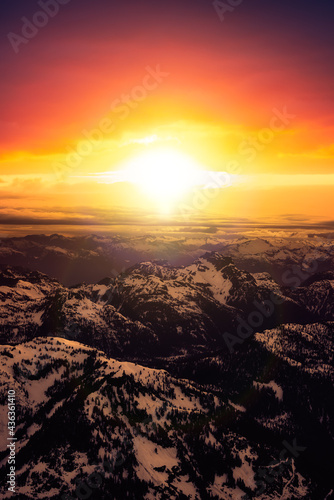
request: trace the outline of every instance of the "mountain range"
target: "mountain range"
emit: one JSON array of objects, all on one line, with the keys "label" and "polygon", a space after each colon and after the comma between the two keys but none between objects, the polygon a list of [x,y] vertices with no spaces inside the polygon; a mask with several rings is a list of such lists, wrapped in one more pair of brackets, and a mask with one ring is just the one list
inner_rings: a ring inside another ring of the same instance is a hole
[{"label": "mountain range", "polygon": [[[163,260],[147,260],[131,265],[117,276],[111,275],[95,283],[84,283],[68,286],[40,271],[6,265],[0,272],[0,330],[1,350],[0,423],[4,425],[6,413],[6,390],[15,386],[17,401],[17,495],[7,493],[3,498],[32,499],[106,498],[161,499],[319,499],[330,498],[332,487],[334,394],[333,297],[334,275],[331,270],[320,270],[289,287],[263,270],[248,271],[224,254],[211,250],[183,265],[173,265]],[[4,473],[8,454],[5,444],[0,451],[0,467]]]},{"label": "mountain range", "polygon": [[61,336],[103,349],[109,355],[131,354],[135,355],[148,354],[168,351],[172,353],[179,349],[218,348],[225,344],[226,334],[235,334],[242,328],[251,330],[253,320],[257,330],[292,322],[303,324],[324,320],[333,320],[333,273],[322,273],[300,287],[292,289],[278,285],[267,273],[250,273],[239,269],[230,258],[215,252],[206,254],[188,266],[175,267],[162,262],[146,262],[135,265],[116,277],[106,278],[95,284],[83,284],[67,287],[39,272],[7,267],[0,272],[0,302],[3,306],[0,311],[0,337],[5,344],[30,340],[36,336]]},{"label": "mountain range", "polygon": [[287,233],[268,231],[260,234],[248,233],[194,233],[143,235],[134,236],[118,235],[109,236],[105,235],[67,236],[57,234],[49,235],[30,235],[22,237],[9,237],[0,239],[0,265],[21,266],[42,272],[57,279],[66,286],[71,286],[81,282],[95,283],[107,276],[115,276],[139,262],[158,260],[167,260],[172,266],[188,265],[207,252],[218,252],[230,257],[239,268],[251,272],[269,272],[281,284],[296,286],[296,283],[303,281],[315,272],[334,270],[334,251],[333,234],[320,233],[294,232]]}]

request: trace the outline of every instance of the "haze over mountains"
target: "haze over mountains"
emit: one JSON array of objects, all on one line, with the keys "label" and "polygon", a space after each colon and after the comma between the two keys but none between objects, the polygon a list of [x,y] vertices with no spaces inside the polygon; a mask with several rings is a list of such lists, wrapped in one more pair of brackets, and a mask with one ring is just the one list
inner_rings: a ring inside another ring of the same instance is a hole
[{"label": "haze over mountains", "polygon": [[[82,282],[95,283],[107,276],[115,276],[137,262],[156,260],[166,260],[172,265],[187,265],[207,252],[216,251],[233,258],[234,263],[242,269],[252,272],[269,272],[280,283],[284,283],[284,276],[287,285],[296,285],[289,272],[289,266],[296,265],[300,270],[308,264],[317,261],[317,271],[333,269],[334,241],[333,234],[312,232],[276,232],[263,230],[251,233],[233,233],[215,234],[193,233],[154,235],[109,236],[99,235],[69,237],[57,234],[49,235],[34,235],[12,238],[4,238],[0,240],[0,265],[23,266],[46,273],[68,286]],[[310,273],[316,272],[312,269]]]},{"label": "haze over mountains", "polygon": [[[314,499],[325,498],[332,490],[334,393],[334,283],[332,243],[330,239],[321,245],[318,237],[278,239],[239,237],[223,241],[210,236],[206,241],[143,237],[136,240],[104,237],[70,238],[54,235],[3,240],[1,250],[4,264],[0,273],[0,318],[1,360],[0,413],[2,426],[5,421],[5,393],[10,385],[17,390],[18,438],[17,469],[18,494],[10,498],[27,499],[92,498],[102,500],[111,498],[154,499]],[[105,266],[114,265],[117,256],[120,267],[127,261],[127,269],[109,273],[92,283],[82,279],[70,286],[40,271],[55,262],[53,275],[64,272],[71,265],[84,276],[102,273]],[[0,451],[0,467],[5,470],[7,453],[5,445]],[[174,265],[160,259],[174,247]],[[34,270],[12,266],[35,263]],[[281,276],[279,281],[268,273],[268,267]],[[100,259],[102,263],[98,270],[92,265]]]}]

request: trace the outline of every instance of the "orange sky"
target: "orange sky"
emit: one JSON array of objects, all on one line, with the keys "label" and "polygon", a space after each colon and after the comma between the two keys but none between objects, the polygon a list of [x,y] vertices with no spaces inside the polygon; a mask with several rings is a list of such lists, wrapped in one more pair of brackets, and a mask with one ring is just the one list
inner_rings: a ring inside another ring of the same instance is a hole
[{"label": "orange sky", "polygon": [[[21,9],[8,7],[1,25],[3,34],[1,52],[6,78],[0,83],[3,103],[0,125],[0,191],[1,195],[0,216],[4,221],[20,216],[20,222],[63,217],[65,222],[75,212],[82,219],[97,218],[98,210],[116,215],[125,210],[129,218],[140,210],[156,216],[159,210],[154,200],[129,183],[101,184],[92,180],[91,174],[119,170],[129,161],[158,147],[178,152],[194,160],[203,170],[236,173],[240,176],[231,187],[220,189],[200,207],[193,202],[198,193],[192,189],[172,209],[171,217],[180,217],[180,205],[188,205],[190,215],[261,218],[287,214],[298,214],[330,220],[333,216],[334,106],[331,61],[334,44],[329,15],[333,9],[324,3],[315,13],[311,2],[297,2],[294,8],[285,1],[275,8],[260,0],[254,3],[253,9],[243,3],[221,21],[211,3],[202,1],[161,4],[147,2],[113,6],[103,1],[94,3],[73,1],[60,7],[59,13],[15,54],[7,33],[22,33],[22,15],[32,20],[36,10],[20,1]],[[86,139],[92,135],[99,140],[93,144]]]}]

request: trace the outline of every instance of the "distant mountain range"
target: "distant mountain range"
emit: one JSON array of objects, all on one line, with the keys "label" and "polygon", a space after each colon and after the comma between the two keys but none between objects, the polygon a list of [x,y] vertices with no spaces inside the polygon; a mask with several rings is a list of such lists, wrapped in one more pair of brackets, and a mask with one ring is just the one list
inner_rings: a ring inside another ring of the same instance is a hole
[{"label": "distant mountain range", "polygon": [[[205,253],[215,251],[231,257],[238,268],[251,272],[269,272],[278,283],[293,286],[307,278],[309,274],[334,269],[334,246],[333,235],[317,234],[296,234],[282,237],[269,234],[265,237],[245,236],[241,234],[209,235],[198,234],[183,236],[168,235],[119,236],[102,236],[94,235],[79,237],[71,237],[55,234],[50,236],[36,235],[14,238],[5,238],[0,241],[0,265],[22,266],[45,273],[57,279],[67,287],[82,282],[95,283],[107,276],[115,276],[136,263],[155,260],[166,260],[172,265],[188,265]],[[311,265],[310,271],[306,266]]]}]

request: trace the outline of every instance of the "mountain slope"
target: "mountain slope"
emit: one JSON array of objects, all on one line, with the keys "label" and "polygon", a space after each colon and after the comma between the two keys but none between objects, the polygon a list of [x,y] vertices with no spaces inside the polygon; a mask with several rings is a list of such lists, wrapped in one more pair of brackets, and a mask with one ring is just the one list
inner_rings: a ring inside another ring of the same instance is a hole
[{"label": "mountain slope", "polygon": [[[244,418],[243,413],[228,403],[221,392],[211,392],[186,380],[177,380],[164,371],[106,358],[102,353],[73,342],[57,338],[39,339],[14,347],[7,346],[1,349],[1,385],[0,389],[1,423],[6,426],[5,392],[10,388],[15,388],[17,401],[16,458],[17,496],[7,491],[2,498],[43,499],[76,498],[84,491],[91,493],[86,497],[103,500],[112,498],[155,499],[218,499],[244,498],[246,494],[252,498],[262,498],[261,489],[270,490],[277,498],[283,490],[291,498],[304,498],[308,490],[306,482],[296,469],[293,457],[288,464],[282,459],[283,468],[274,485],[264,485],[257,478],[257,472],[262,463],[279,456],[280,448],[269,444],[260,446],[256,438],[245,438],[240,432]],[[5,464],[7,453],[2,443],[1,466]]]}]

